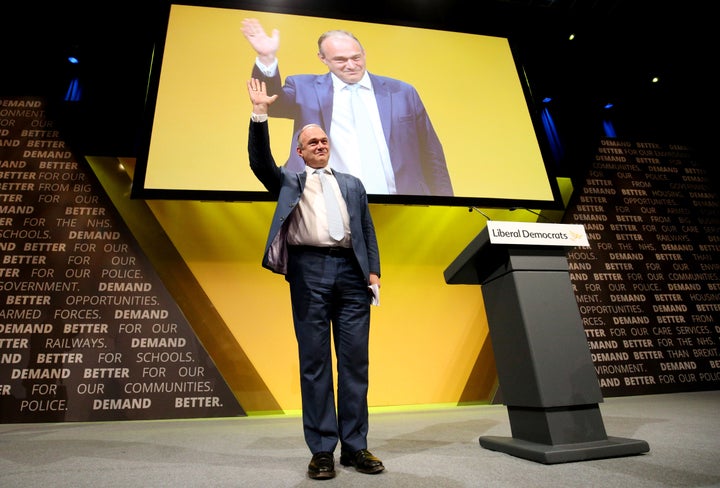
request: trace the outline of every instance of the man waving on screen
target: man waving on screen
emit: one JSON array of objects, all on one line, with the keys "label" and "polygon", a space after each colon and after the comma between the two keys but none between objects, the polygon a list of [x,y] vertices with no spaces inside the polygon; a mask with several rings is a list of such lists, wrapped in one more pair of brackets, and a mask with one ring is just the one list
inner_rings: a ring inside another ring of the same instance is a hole
[{"label": "man waving on screen", "polygon": [[[266,82],[268,94],[277,94],[279,99],[271,106],[269,116],[294,119],[294,142],[300,129],[309,123],[317,123],[325,129],[336,148],[329,162],[332,168],[355,175],[362,180],[368,194],[391,194],[435,196],[454,196],[442,146],[417,91],[409,84],[395,79],[371,74],[366,69],[366,53],[357,38],[348,31],[334,30],[322,34],[318,40],[318,58],[330,71],[323,75],[304,74],[288,76],[283,85],[278,67],[279,32],[275,29],[269,36],[257,19],[244,19],[241,31],[258,55],[251,76]],[[285,167],[296,172],[303,171],[304,163],[292,149]]]}]

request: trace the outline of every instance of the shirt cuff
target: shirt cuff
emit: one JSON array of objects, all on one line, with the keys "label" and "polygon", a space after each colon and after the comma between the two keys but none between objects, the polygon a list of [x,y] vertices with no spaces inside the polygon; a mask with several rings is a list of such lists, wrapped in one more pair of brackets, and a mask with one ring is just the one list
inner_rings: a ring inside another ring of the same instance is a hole
[{"label": "shirt cuff", "polygon": [[268,114],[258,114],[252,113],[251,116],[251,121],[256,122],[266,122],[268,119]]},{"label": "shirt cuff", "polygon": [[259,58],[256,58],[256,65],[265,76],[269,77],[273,77],[277,72],[278,60],[276,57],[269,67],[260,62]]}]

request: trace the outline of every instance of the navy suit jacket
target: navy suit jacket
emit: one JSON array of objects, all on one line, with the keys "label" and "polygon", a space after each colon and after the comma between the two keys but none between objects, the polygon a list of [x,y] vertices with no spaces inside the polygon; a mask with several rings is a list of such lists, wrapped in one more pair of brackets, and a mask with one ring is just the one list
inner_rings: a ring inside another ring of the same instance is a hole
[{"label": "navy suit jacket", "polygon": [[[299,202],[304,188],[307,174],[303,171],[298,173],[276,165],[270,149],[268,122],[250,122],[248,145],[250,167],[256,176],[273,196],[277,198],[277,203],[266,244],[262,266],[284,276],[287,272],[287,223],[289,217]],[[354,253],[367,282],[371,272],[380,275],[380,266],[379,251],[374,226],[369,209],[367,197],[363,184],[357,177],[341,172],[333,171],[347,206],[350,222],[351,240]]]},{"label": "navy suit jacket", "polygon": [[[397,193],[411,195],[453,196],[453,191],[442,146],[418,93],[412,85],[395,79],[370,74],[394,173]],[[333,108],[333,87],[330,73],[322,75],[296,75],[287,77],[283,87],[279,71],[272,77],[267,77],[255,66],[252,76],[266,82],[268,94],[278,94],[280,98],[269,107],[269,116],[294,119],[294,133],[286,166],[290,171],[303,171],[304,163],[294,150],[296,137],[300,129],[310,123],[319,124],[329,135]]]}]

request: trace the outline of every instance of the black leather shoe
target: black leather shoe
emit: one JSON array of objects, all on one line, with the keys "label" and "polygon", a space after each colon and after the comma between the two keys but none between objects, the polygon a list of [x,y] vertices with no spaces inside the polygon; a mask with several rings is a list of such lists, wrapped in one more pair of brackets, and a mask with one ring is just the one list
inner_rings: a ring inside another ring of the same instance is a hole
[{"label": "black leather shoe", "polygon": [[312,479],[330,479],[335,477],[334,460],[334,455],[330,452],[319,452],[314,454],[308,466],[308,476]]},{"label": "black leather shoe", "polygon": [[344,466],[354,466],[357,471],[366,474],[377,474],[384,470],[384,467],[382,461],[373,455],[366,449],[362,449],[352,453],[346,452],[341,452],[340,463]]}]

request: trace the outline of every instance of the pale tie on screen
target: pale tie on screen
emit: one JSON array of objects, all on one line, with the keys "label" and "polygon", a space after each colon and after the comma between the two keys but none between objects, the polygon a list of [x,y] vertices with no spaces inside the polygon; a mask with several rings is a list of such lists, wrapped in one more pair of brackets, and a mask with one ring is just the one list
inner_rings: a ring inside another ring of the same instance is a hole
[{"label": "pale tie on screen", "polygon": [[359,147],[362,171],[362,180],[367,192],[372,193],[384,194],[388,193],[388,184],[376,137],[368,111],[362,101],[359,91],[361,89],[359,84],[348,85],[351,95],[351,104],[353,116],[353,122]]},{"label": "pale tie on screen", "polygon": [[325,201],[327,214],[329,233],[332,238],[337,241],[341,241],[344,237],[344,227],[338,202],[335,194],[330,183],[326,180],[325,171],[324,169],[319,169],[315,171],[319,177]]}]

